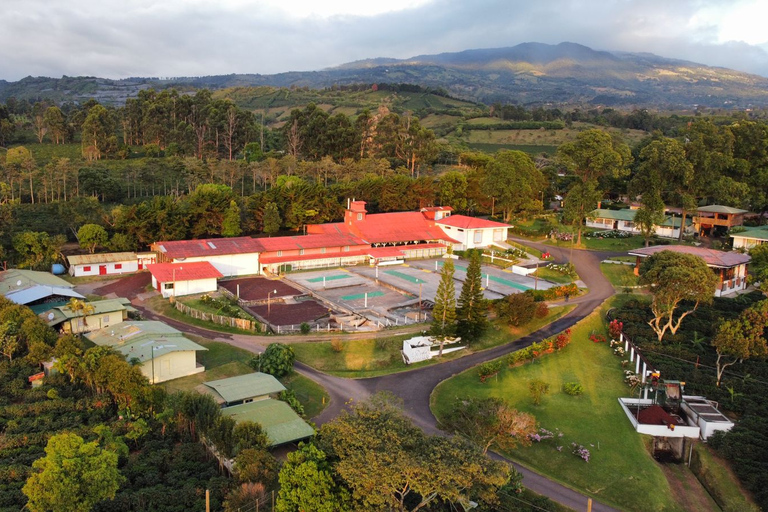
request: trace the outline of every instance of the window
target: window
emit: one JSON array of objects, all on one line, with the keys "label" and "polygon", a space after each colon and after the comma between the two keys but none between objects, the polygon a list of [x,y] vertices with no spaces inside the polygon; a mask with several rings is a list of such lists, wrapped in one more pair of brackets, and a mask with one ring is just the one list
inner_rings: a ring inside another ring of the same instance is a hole
[{"label": "window", "polygon": [[349,252],[350,248],[349,246],[344,246],[344,252]]},{"label": "window", "polygon": [[118,270],[122,269],[122,264],[115,264],[114,267],[117,271]]},{"label": "window", "polygon": [[282,250],[278,250],[277,252],[277,256],[280,257],[282,256]]},{"label": "window", "polygon": [[482,230],[476,230],[474,233],[474,242],[475,244],[479,244],[483,242],[482,241],[483,236]]},{"label": "window", "polygon": [[357,220],[361,220],[363,219],[363,215],[362,213],[358,213],[357,216]]},{"label": "window", "polygon": [[91,270],[91,266],[84,266],[83,269],[84,272],[90,272]]},{"label": "window", "polygon": [[634,222],[627,221],[624,223],[624,227],[628,229],[633,229],[634,227]]},{"label": "window", "polygon": [[109,315],[105,315],[103,318],[103,322],[109,322]]},{"label": "window", "polygon": [[299,255],[304,255],[304,250],[303,248],[299,250]]},{"label": "window", "polygon": [[495,229],[493,232],[493,240],[497,242],[502,241],[503,235],[503,229]]},{"label": "window", "polygon": [[173,290],[174,288],[174,283],[172,282],[168,282],[170,283],[164,283],[164,289],[167,290]]},{"label": "window", "polygon": [[321,253],[324,254],[326,253],[326,248],[324,247],[321,248]]}]

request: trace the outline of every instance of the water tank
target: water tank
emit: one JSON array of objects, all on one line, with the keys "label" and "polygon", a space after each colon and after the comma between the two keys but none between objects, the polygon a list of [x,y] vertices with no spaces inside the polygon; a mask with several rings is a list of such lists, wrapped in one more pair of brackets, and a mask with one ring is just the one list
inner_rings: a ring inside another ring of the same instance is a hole
[{"label": "water tank", "polygon": [[56,263],[52,265],[51,269],[51,273],[55,275],[61,275],[66,273],[66,269],[64,265]]}]

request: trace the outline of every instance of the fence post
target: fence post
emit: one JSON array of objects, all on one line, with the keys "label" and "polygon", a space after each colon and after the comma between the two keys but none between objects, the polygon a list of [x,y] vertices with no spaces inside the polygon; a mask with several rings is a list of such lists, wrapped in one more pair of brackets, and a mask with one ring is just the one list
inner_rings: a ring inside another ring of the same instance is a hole
[{"label": "fence post", "polygon": [[636,368],[635,373],[638,374],[640,373],[640,355],[638,352],[638,356],[636,362]]},{"label": "fence post", "polygon": [[644,383],[646,382],[647,365],[645,361],[643,361],[643,366],[642,364],[643,369],[641,382]]}]

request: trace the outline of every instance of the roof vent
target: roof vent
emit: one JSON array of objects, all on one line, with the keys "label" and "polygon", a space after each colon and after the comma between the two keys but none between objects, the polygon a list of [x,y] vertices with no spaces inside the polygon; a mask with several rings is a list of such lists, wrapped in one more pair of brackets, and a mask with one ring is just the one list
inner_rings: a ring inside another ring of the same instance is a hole
[{"label": "roof vent", "polygon": [[212,249],[216,249],[216,247],[213,242],[209,242],[211,241],[207,242],[208,246]]}]

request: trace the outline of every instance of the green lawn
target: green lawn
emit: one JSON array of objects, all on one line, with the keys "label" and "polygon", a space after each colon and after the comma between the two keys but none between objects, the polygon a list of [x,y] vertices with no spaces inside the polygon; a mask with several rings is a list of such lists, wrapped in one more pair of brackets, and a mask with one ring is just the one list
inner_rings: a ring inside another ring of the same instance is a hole
[{"label": "green lawn", "polygon": [[[237,376],[255,371],[246,363],[254,354],[249,351],[221,342],[210,341],[196,336],[187,336],[209,350],[198,352],[198,362],[205,366],[205,372],[166,382],[161,384],[168,392],[191,391],[197,386],[205,382]],[[322,387],[311,380],[295,372],[279,379],[288,389],[293,389],[305,409],[305,416],[310,419],[320,413],[325,407],[328,401],[328,395]]]},{"label": "green lawn", "polygon": [[729,468],[729,464],[716,456],[706,444],[699,443],[695,445],[692,461],[691,469],[719,506],[726,512],[736,511],[751,512],[757,512],[759,509],[747,495],[738,480]]},{"label": "green lawn", "polygon": [[554,283],[561,284],[568,284],[574,282],[575,278],[569,275],[564,274],[555,270],[544,267],[540,267],[534,274],[540,278]]},{"label": "green lawn", "polygon": [[634,273],[634,266],[620,264],[602,263],[600,265],[601,270],[608,280],[617,288],[621,288],[638,285],[638,277]]},{"label": "green lawn", "polygon": [[[605,333],[604,313],[612,302],[627,300],[626,296],[616,298],[573,327],[572,343],[561,352],[544,356],[535,363],[501,370],[497,378],[490,379],[484,384],[480,383],[476,369],[471,369],[440,384],[432,394],[432,409],[438,419],[447,414],[452,401],[459,396],[501,397],[518,409],[534,414],[542,427],[564,433],[561,439],[544,441],[527,448],[516,449],[507,455],[539,472],[623,510],[652,511],[681,510],[673,500],[669,485],[660,468],[645,448],[643,437],[636,433],[617,402],[618,397],[629,396],[629,390],[623,382],[623,373],[619,360],[605,344],[596,344],[587,339],[591,332]],[[545,396],[540,406],[534,406],[528,391],[528,382],[541,379],[550,385],[550,393]],[[578,380],[586,390],[581,397],[573,397],[561,392],[564,383]],[[571,453],[571,442],[585,446],[591,453],[591,461],[585,462]],[[557,451],[556,445],[563,445],[562,452]]]},{"label": "green lawn", "polygon": [[[218,315],[222,315],[220,306],[219,308],[209,302],[204,302],[198,297],[196,298],[177,299],[181,302],[194,309],[207,313]],[[253,319],[253,317],[244,310],[235,304],[231,304],[241,314],[241,318]],[[227,298],[222,300],[227,301]]]},{"label": "green lawn", "polygon": [[515,328],[493,323],[482,338],[473,344],[471,348],[444,355],[442,359],[434,359],[409,365],[404,364],[400,353],[403,340],[410,338],[413,334],[366,340],[345,340],[341,337],[343,347],[341,352],[334,352],[330,342],[309,342],[292,344],[297,360],[329,374],[349,378],[363,378],[395,373],[461,357],[469,353],[476,352],[516,340],[550,323],[564,315],[576,306],[559,306],[551,308],[547,317],[534,320],[526,326]]},{"label": "green lawn", "polygon": [[[644,246],[644,239],[640,236],[632,236],[628,238],[589,238],[584,236],[585,230],[582,234],[581,245],[574,245],[575,248],[581,248],[590,250],[623,252],[639,248]],[[560,247],[570,248],[573,242],[569,241],[563,241],[548,239],[545,243],[549,245]],[[576,238],[574,233],[574,243]]]},{"label": "green lawn", "polygon": [[[537,258],[541,258],[542,252],[534,248],[512,241],[507,240],[507,243],[512,246],[516,248],[520,249]],[[513,220],[513,225],[515,222]]]}]

